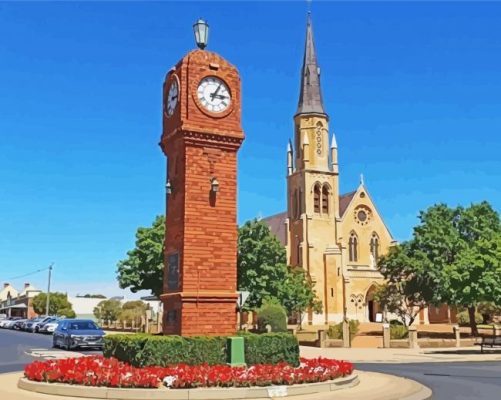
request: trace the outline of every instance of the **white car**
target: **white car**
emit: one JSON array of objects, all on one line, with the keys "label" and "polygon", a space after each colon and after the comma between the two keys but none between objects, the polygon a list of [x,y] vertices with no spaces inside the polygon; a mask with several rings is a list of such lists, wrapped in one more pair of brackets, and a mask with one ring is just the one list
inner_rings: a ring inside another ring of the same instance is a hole
[{"label": "white car", "polygon": [[3,328],[12,329],[14,324],[21,318],[15,318],[17,319],[13,319],[5,320],[1,321],[1,327]]},{"label": "white car", "polygon": [[57,327],[59,323],[59,321],[55,321],[53,322],[47,323],[42,326],[39,331],[39,332],[44,333],[53,333]]}]

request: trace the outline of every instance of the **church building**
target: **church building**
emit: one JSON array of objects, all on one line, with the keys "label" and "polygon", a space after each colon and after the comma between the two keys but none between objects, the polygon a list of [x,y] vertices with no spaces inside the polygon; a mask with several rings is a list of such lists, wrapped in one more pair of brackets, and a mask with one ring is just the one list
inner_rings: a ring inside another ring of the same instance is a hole
[{"label": "church building", "polygon": [[287,261],[290,266],[304,268],[313,282],[317,295],[324,305],[322,314],[309,313],[307,322],[314,325],[338,322],[345,317],[363,322],[382,322],[382,311],[373,298],[375,290],[385,280],[376,267],[376,261],[395,242],[376,207],[362,179],[358,187],[349,193],[339,194],[338,148],[334,132],[329,130],[329,116],[323,102],[320,80],[320,70],[317,61],[311,18],[308,14],[304,55],[302,68],[298,106],[294,118],[294,144],[289,142],[287,150],[287,211],[264,219],[286,248]]}]

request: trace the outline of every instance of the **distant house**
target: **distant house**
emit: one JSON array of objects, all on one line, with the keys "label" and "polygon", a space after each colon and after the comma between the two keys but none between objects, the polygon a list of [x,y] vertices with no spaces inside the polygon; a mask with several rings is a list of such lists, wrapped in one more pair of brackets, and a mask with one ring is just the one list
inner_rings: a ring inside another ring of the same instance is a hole
[{"label": "distant house", "polygon": [[38,316],[33,309],[32,301],[35,296],[42,292],[29,283],[25,283],[21,292],[19,292],[9,283],[4,283],[4,287],[0,292],[0,314],[4,314],[10,317],[15,317],[32,318]]}]

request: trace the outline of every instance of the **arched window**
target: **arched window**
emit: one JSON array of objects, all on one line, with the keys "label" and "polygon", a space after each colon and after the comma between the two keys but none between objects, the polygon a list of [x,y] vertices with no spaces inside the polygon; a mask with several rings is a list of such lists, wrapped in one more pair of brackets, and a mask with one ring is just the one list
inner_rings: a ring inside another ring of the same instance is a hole
[{"label": "arched window", "polygon": [[291,201],[292,203],[292,216],[293,218],[297,218],[297,191],[296,189],[293,193],[293,197]]},{"label": "arched window", "polygon": [[373,257],[375,263],[377,262],[379,255],[379,239],[378,235],[374,232],[371,237],[370,242],[370,252]]},{"label": "arched window", "polygon": [[328,214],[329,212],[329,190],[327,186],[328,185],[324,185],[322,189],[322,213],[324,214]]},{"label": "arched window", "polygon": [[303,193],[302,189],[299,189],[298,207],[298,218],[304,212],[303,209]]},{"label": "arched window", "polygon": [[358,260],[358,239],[355,233],[353,231],[350,235],[349,242],[349,261],[352,262],[357,262]]},{"label": "arched window", "polygon": [[320,185],[318,184],[316,184],[314,188],[314,212],[316,213],[320,213],[320,202],[321,192]]}]

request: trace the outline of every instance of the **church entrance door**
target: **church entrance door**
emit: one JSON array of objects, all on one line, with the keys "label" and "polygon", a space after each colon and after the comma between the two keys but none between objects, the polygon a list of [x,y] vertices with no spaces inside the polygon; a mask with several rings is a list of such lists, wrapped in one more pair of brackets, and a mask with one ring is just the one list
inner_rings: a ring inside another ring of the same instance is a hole
[{"label": "church entrance door", "polygon": [[382,322],[382,313],[381,308],[378,302],[374,300],[374,295],[376,291],[377,287],[376,285],[372,285],[367,292],[366,298],[367,312],[367,317],[369,322]]}]

